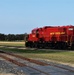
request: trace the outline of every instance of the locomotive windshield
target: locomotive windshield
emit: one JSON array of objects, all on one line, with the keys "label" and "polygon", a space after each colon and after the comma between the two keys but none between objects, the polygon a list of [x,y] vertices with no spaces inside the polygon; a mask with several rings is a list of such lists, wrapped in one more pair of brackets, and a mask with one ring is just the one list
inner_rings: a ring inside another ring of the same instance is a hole
[{"label": "locomotive windshield", "polygon": [[32,34],[36,34],[38,32],[38,28],[36,28],[32,30]]},{"label": "locomotive windshield", "polygon": [[36,30],[32,30],[32,33],[35,34],[39,33],[39,30],[37,28]]}]

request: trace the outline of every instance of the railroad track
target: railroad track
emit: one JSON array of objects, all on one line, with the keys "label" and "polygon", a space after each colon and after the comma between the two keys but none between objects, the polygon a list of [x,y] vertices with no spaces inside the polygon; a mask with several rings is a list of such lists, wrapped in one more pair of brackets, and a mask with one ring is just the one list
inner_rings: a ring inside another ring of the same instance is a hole
[{"label": "railroad track", "polygon": [[[49,64],[35,60],[29,58],[25,58],[25,57],[19,55],[15,55],[15,54],[3,51],[0,51],[0,57],[7,60],[8,61],[14,63],[14,64],[19,66],[22,67],[28,67],[37,71],[46,75],[52,75],[48,72],[46,72],[32,66],[28,65],[24,63],[22,63],[19,61],[15,60],[11,58],[10,57],[10,56],[13,57],[21,59],[24,61],[24,60],[29,62],[32,63],[37,64],[35,65],[46,66],[50,66],[57,67],[57,68],[66,70],[74,73],[74,70],[63,67],[52,64]],[[9,56],[6,56],[7,55]]]},{"label": "railroad track", "polygon": [[[15,56],[14,57],[22,59],[36,64],[39,65],[44,66],[48,64],[41,62],[31,59],[27,58],[17,55],[3,51],[0,51],[0,57],[7,60],[7,61],[12,62],[12,63],[21,67],[28,67],[37,71],[43,74],[48,75],[52,75],[48,73],[38,69],[31,66],[27,65],[24,63],[18,62],[18,61],[11,58],[7,56],[6,55],[6,54],[11,56]],[[4,56],[4,54],[5,54],[5,55]]]}]

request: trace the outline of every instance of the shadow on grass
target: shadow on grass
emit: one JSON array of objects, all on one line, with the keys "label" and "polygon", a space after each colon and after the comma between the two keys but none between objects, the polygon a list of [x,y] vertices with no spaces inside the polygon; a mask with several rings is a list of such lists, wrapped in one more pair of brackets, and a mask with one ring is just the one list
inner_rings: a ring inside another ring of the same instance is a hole
[{"label": "shadow on grass", "polygon": [[[63,52],[63,51],[56,51],[56,50],[49,49],[49,50],[40,50],[40,49],[33,49],[32,51],[31,49],[25,49],[23,50],[23,49],[17,49],[17,48],[16,49],[4,48],[4,47],[3,48],[0,48],[0,50],[8,51],[8,52],[15,52],[15,53],[36,53],[36,54],[42,54],[42,53],[60,53]],[[65,51],[64,51],[65,52]]]}]

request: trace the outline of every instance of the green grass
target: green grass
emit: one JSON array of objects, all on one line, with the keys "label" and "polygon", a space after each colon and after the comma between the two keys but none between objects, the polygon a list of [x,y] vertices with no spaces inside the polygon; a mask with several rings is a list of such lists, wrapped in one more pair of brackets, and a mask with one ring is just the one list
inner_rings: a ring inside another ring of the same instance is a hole
[{"label": "green grass", "polygon": [[25,50],[21,49],[14,49],[4,48],[0,48],[1,49],[7,51],[14,52],[20,55],[31,58],[36,58],[34,59],[38,58],[51,60],[55,60],[56,61],[69,63],[74,64],[74,51],[59,51],[45,50],[39,50],[35,49],[37,50],[23,49]]}]

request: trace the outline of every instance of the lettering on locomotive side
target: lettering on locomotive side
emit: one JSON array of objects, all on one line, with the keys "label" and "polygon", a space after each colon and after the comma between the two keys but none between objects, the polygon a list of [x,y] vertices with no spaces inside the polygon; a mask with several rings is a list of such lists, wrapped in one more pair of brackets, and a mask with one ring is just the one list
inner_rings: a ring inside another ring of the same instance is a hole
[{"label": "lettering on locomotive side", "polygon": [[69,28],[68,30],[73,30],[73,28]]},{"label": "lettering on locomotive side", "polygon": [[50,33],[50,35],[59,34],[65,34],[65,32],[54,32]]}]

